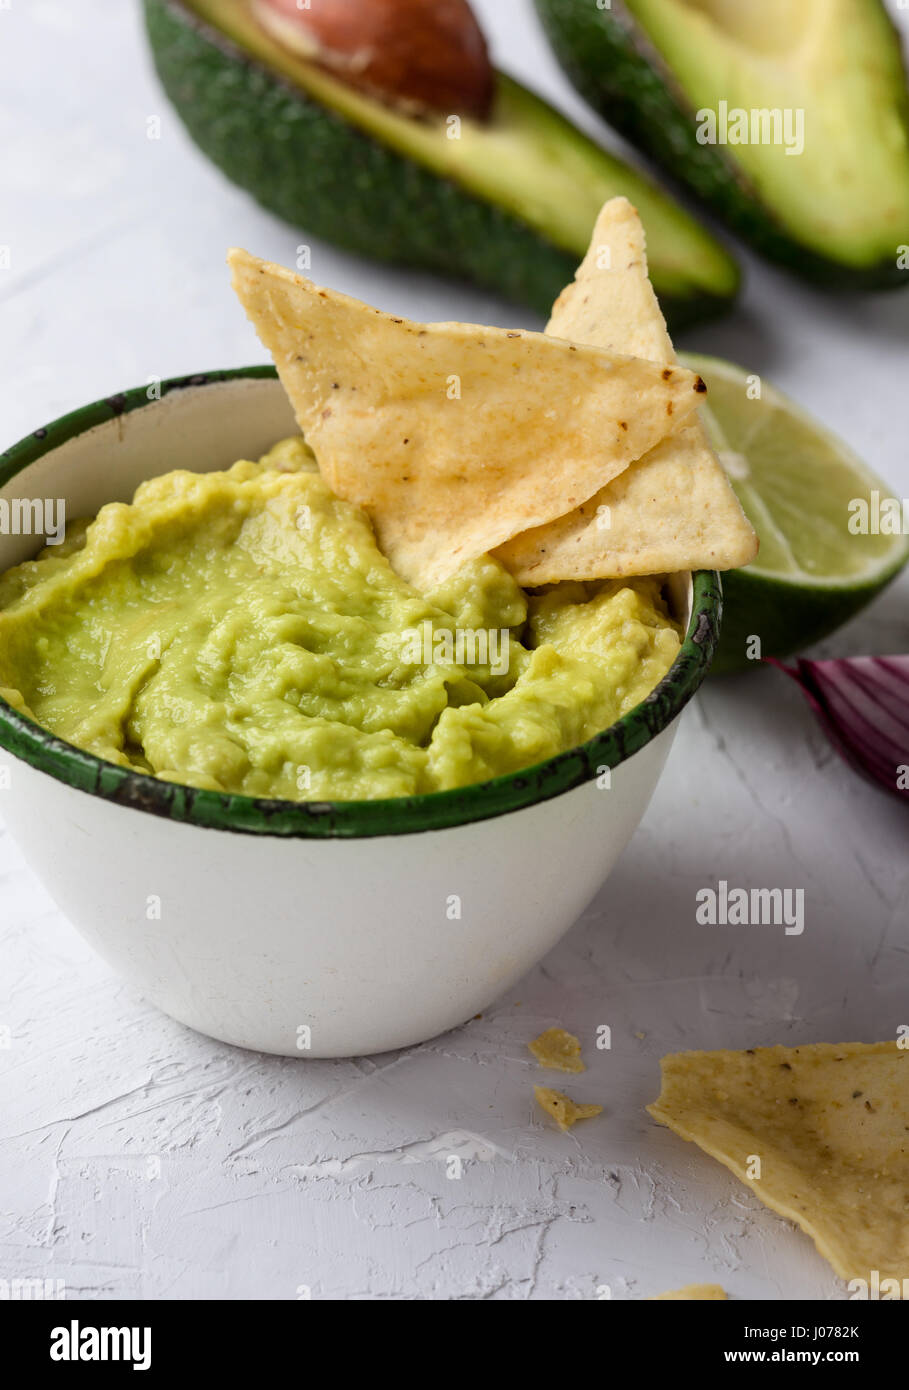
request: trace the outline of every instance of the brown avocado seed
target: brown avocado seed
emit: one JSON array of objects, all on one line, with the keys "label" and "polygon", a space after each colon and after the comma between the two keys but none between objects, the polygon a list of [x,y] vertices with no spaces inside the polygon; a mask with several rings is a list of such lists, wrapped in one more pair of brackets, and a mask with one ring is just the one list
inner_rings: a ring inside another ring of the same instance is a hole
[{"label": "brown avocado seed", "polygon": [[484,121],[489,115],[495,93],[495,77],[484,37],[467,0],[251,0],[251,9],[258,22],[277,42],[386,104],[417,113],[467,116]]}]

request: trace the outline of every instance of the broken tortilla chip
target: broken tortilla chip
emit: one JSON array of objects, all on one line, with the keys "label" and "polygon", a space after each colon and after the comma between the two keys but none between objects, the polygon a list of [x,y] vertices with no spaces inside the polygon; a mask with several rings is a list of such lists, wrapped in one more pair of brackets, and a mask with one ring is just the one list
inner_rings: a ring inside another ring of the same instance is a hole
[{"label": "broken tortilla chip", "polygon": [[909,1278],[909,1059],[895,1041],[872,1044],[851,1043],[672,1054],[662,1059],[662,1094],[647,1110],[653,1117],[724,1164],[770,1208],[801,1226],[841,1278],[869,1280]]},{"label": "broken tortilla chip", "polygon": [[380,545],[399,574],[424,590],[435,586],[465,564],[523,531],[571,511],[691,417],[705,388],[696,374],[592,346],[578,346],[539,334],[460,324],[417,324],[382,312],[236,249],[229,253],[235,289],[261,340],[271,353],[302,430],[332,491],[370,512]]},{"label": "broken tortilla chip", "polygon": [[541,1067],[571,1073],[582,1073],[586,1068],[581,1056],[581,1044],[578,1038],[560,1027],[552,1027],[541,1034],[527,1045]]},{"label": "broken tortilla chip", "polygon": [[728,1296],[723,1288],[716,1284],[692,1284],[676,1290],[669,1291],[651,1297],[646,1301],[692,1301],[696,1300],[713,1301],[727,1300]]},{"label": "broken tortilla chip", "polygon": [[[530,586],[570,579],[614,578],[704,568],[725,570],[749,563],[757,555],[758,541],[709,442],[703,424],[695,417],[678,433],[663,441],[570,514],[517,536],[495,552],[521,585]],[[596,225],[591,246],[575,280],[559,297],[546,332],[561,338],[668,363],[676,360],[666,325],[648,277],[644,234],[638,213],[625,198],[614,198],[605,205]]]},{"label": "broken tortilla chip", "polygon": [[556,1123],[561,1130],[568,1131],[580,1120],[595,1117],[602,1113],[603,1107],[595,1104],[579,1104],[563,1093],[549,1087],[535,1086],[534,1091],[537,1103]]}]

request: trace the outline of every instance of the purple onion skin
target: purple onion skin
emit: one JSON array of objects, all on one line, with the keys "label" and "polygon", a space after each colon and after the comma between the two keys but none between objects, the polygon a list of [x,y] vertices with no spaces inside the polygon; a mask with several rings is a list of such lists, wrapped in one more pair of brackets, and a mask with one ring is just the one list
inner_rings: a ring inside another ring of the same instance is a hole
[{"label": "purple onion skin", "polygon": [[909,655],[885,657],[861,657],[817,661],[801,659],[792,667],[775,658],[765,659],[796,681],[836,750],[860,775],[909,806]]}]

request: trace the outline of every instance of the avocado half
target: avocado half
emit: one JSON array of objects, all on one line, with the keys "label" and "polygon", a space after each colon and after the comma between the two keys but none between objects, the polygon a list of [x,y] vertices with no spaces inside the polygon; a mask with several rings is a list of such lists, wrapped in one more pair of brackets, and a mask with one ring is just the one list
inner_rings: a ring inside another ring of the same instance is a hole
[{"label": "avocado half", "polygon": [[144,0],[146,25],[157,71],[168,95],[197,145],[232,179],[278,216],[348,250],[377,259],[464,277],[545,315],[585,254],[599,208],[610,197],[622,193],[638,206],[647,234],[651,276],[669,323],[676,328],[723,311],[735,297],[740,279],[736,262],[699,222],[643,176],[604,151],[544,101],[500,73],[491,118],[486,124],[464,118],[455,139],[445,118],[420,119],[388,107],[278,44],[254,19],[248,0]]},{"label": "avocado half", "polygon": [[[685,189],[697,196],[729,227],[768,258],[831,288],[885,288],[909,285],[909,95],[900,39],[880,0],[614,0],[604,9],[589,0],[534,0],[543,24],[564,70],[591,105]],[[749,143],[739,142],[746,129],[737,113],[746,113]],[[803,150],[798,154],[798,121],[802,120]],[[709,111],[717,114],[713,131]]]}]

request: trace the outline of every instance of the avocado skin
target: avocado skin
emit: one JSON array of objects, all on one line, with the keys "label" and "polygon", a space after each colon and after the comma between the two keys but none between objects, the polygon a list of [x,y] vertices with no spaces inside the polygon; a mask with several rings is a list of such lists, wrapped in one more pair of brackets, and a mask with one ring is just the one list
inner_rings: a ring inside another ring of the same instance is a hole
[{"label": "avocado skin", "polygon": [[[175,0],[144,0],[145,22],[159,79],[194,141],[221,170],[271,212],[348,251],[379,260],[462,277],[548,317],[555,298],[572,279],[586,246],[574,254],[553,244],[525,222],[373,139],[241,50]],[[699,292],[684,296],[661,294],[660,303],[671,329],[677,330],[728,311],[730,297]]]},{"label": "avocado skin", "polygon": [[820,285],[839,290],[868,290],[905,287],[909,278],[893,259],[860,269],[826,257],[794,239],[756,193],[742,169],[718,146],[698,143],[692,113],[666,65],[622,0],[613,0],[609,9],[600,10],[592,0],[534,0],[535,6],[560,65],[583,98],[617,130],[656,163],[678,187],[693,193],[728,227],[767,258]]}]

